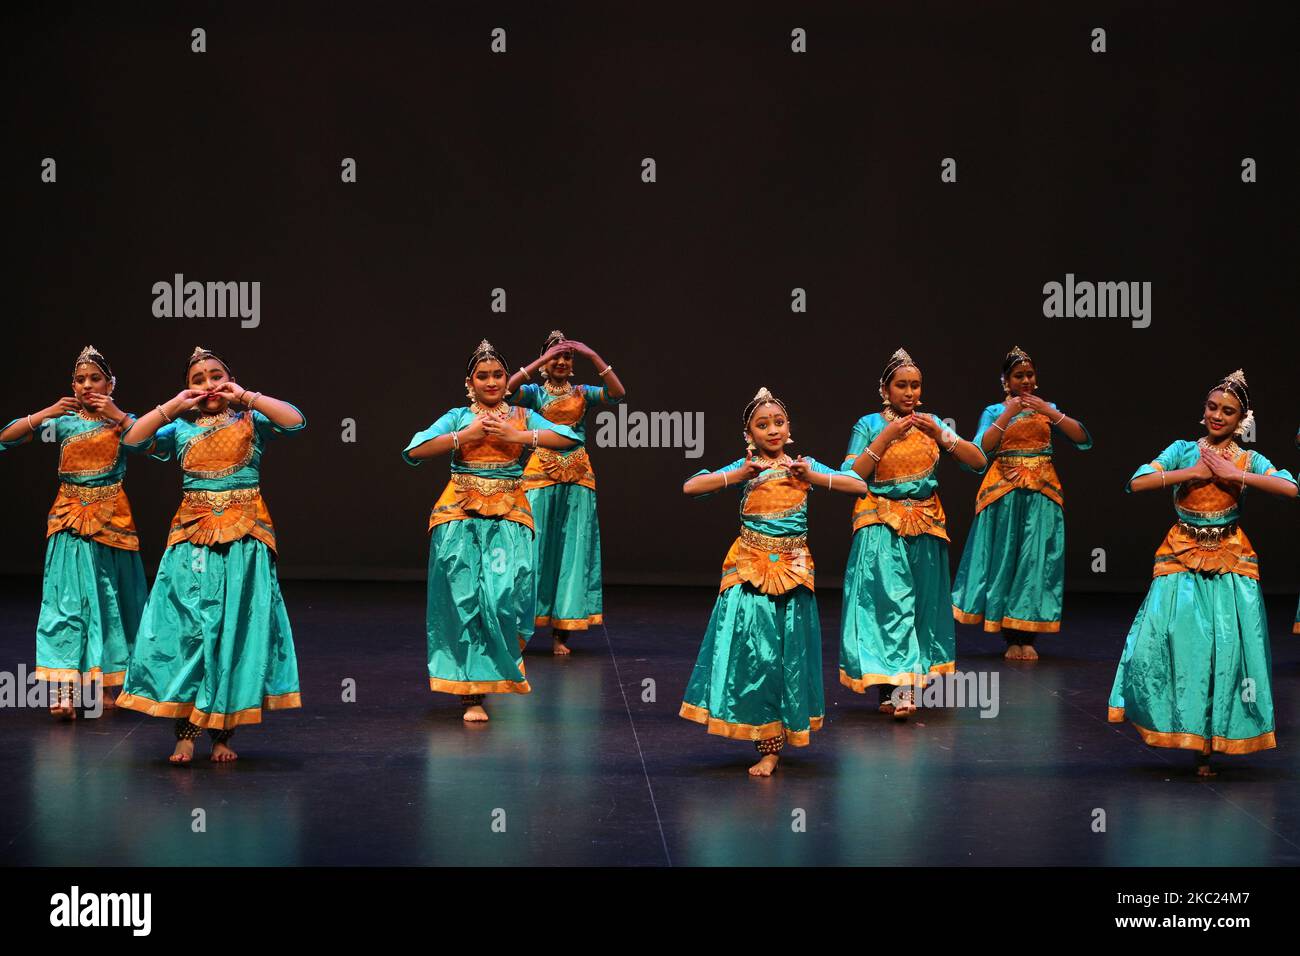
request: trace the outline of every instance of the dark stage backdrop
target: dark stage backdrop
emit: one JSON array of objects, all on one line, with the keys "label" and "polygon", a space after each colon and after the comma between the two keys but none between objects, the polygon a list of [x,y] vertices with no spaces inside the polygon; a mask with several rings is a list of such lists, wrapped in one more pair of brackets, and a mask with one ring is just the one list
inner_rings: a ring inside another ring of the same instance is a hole
[{"label": "dark stage backdrop", "polygon": [[[122,408],[141,413],[181,389],[186,356],[197,343],[226,355],[240,383],[299,404],[310,422],[304,435],[269,447],[263,478],[287,577],[419,577],[425,572],[427,511],[446,480],[446,462],[409,468],[398,454],[411,435],[463,399],[464,361],[485,335],[518,367],[555,327],[597,348],[629,387],[629,411],[703,413],[703,458],[679,448],[593,447],[608,581],[711,583],[737,527],[735,494],[691,502],[679,493],[684,477],[741,455],[739,414],[761,384],[790,402],[797,451],[839,464],[854,420],[878,407],[874,383],[889,353],[905,345],[925,372],[925,405],[970,436],[981,408],[999,398],[998,363],[1015,343],[1037,358],[1044,396],[1087,423],[1097,444],[1087,453],[1058,448],[1067,501],[1070,588],[1140,590],[1173,512],[1164,494],[1125,495],[1125,479],[1175,438],[1194,438],[1206,388],[1239,365],[1249,374],[1259,421],[1257,449],[1294,471],[1300,407],[1294,344],[1296,277],[1295,21],[1284,4],[721,3],[558,3],[113,5],[7,21],[3,181],[8,247],[0,421],[41,408],[66,393],[73,357],[92,342],[115,364]],[[40,572],[44,514],[55,492],[53,446],[27,446],[0,456],[4,509],[0,572]],[[1151,283],[1149,327],[1121,318],[1044,318],[1044,285],[1077,279]],[[155,317],[153,283],[185,280],[260,282],[260,319]],[[1271,592],[1298,588],[1295,503],[1254,495],[1245,516]],[[156,563],[180,489],[177,465],[140,460],[127,477],[149,565]],[[816,494],[810,523],[824,582],[838,582],[849,546],[849,497]],[[941,474],[956,563],[971,520],[978,479],[945,460]],[[56,160],[56,183],[41,182],[44,158]],[[341,181],[344,159],[356,160],[356,183]],[[1242,182],[1244,158],[1257,163],[1257,182]],[[202,27],[207,52],[192,52],[192,29]],[[1106,549],[1106,572],[1092,571],[1094,548]],[[806,291],[806,312],[792,312],[793,289]],[[942,181],[944,158],[956,160],[956,182]],[[505,289],[507,312],[491,310],[495,288]],[[496,27],[505,29],[506,53],[491,51]],[[806,53],[792,50],[794,29],[806,30]]]}]

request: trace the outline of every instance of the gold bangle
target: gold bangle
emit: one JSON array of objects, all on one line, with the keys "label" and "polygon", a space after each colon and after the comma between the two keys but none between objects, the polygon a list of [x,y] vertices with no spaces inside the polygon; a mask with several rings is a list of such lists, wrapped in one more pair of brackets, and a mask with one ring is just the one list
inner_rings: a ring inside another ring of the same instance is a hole
[{"label": "gold bangle", "polygon": [[881,456],[877,454],[872,450],[870,446],[867,446],[865,450],[868,455],[878,464],[881,460]]},{"label": "gold bangle", "polygon": [[991,422],[991,426],[997,429],[1005,434],[1005,428],[997,424],[997,422]]},{"label": "gold bangle", "polygon": [[156,405],[155,409],[160,415],[166,423],[172,423],[172,419],[169,418],[163,409],[161,404]]},{"label": "gold bangle", "polygon": [[609,373],[613,369],[612,364],[606,366],[606,368],[598,373],[598,377],[602,377]]},{"label": "gold bangle", "polygon": [[723,479],[723,488],[727,487],[728,483],[727,475],[727,471],[725,469],[719,472]]}]

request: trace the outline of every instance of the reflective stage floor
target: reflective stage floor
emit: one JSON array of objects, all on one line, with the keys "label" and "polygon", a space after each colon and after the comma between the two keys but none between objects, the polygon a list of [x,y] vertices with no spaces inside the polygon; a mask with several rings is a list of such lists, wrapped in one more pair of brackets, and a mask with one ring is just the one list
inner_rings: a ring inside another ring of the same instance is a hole
[{"label": "reflective stage floor", "polygon": [[[825,728],[804,749],[787,748],[774,778],[749,779],[753,745],[717,737],[676,715],[714,596],[706,589],[610,588],[606,598],[606,625],[574,638],[569,659],[552,657],[548,633],[537,634],[525,656],[532,695],[489,698],[490,725],[465,726],[456,699],[426,689],[422,584],[284,583],[301,669],[303,710],[267,713],[265,722],[235,734],[238,763],[222,767],[206,761],[206,737],[191,768],[170,766],[171,722],[127,712],[62,724],[30,708],[0,708],[0,863],[12,865],[795,865],[1300,865],[1300,785],[1296,769],[1300,704],[1300,638],[1289,634],[1295,599],[1270,599],[1279,749],[1242,757],[1217,757],[1219,777],[1196,781],[1190,752],[1148,749],[1130,726],[1106,723],[1107,695],[1138,596],[1070,596],[1064,635],[1039,638],[1039,663],[1005,662],[1000,638],[959,626],[958,668],[998,675],[998,714],[984,719],[977,709],[924,710],[905,724],[876,713],[876,695],[856,696],[837,683],[838,591],[821,591],[827,709]],[[0,580],[0,671],[32,666],[39,580]],[[355,703],[343,699],[348,680],[355,681]]]}]

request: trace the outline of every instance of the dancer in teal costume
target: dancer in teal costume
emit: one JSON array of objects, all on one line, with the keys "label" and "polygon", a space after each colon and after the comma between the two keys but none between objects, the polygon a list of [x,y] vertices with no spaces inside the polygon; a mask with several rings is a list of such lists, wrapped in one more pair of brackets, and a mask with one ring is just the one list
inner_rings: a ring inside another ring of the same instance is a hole
[{"label": "dancer in teal costume", "polygon": [[748,404],[742,419],[748,454],[717,472],[699,471],[683,485],[685,494],[702,497],[732,486],[741,490],[741,531],[724,560],[719,593],[679,712],[682,717],[705,725],[711,734],[754,741],[761,759],[748,770],[751,776],[770,776],[785,743],[806,747],[812,731],[820,730],[824,716],[820,625],[814,593],[814,565],[807,543],[807,494],[813,486],[860,495],[866,493],[866,484],[855,475],[842,473],[810,458],[791,459],[784,451],[790,440],[790,425],[785,405],[763,387]]},{"label": "dancer in teal costume", "polygon": [[574,446],[579,436],[566,426],[551,423],[538,414],[506,403],[507,364],[485,339],[470,357],[465,382],[470,405],[451,410],[413,437],[402,454],[410,465],[451,452],[451,478],[430,514],[426,624],[428,676],[431,691],[460,695],[465,722],[488,721],[483,702],[485,693],[530,693],[521,652],[534,629],[535,599],[533,521],[522,478],[525,455],[540,448],[563,449]]},{"label": "dancer in teal costume", "polygon": [[884,412],[863,416],[855,425],[842,470],[855,472],[869,487],[854,507],[854,535],[845,575],[840,652],[840,683],[859,694],[874,684],[880,687],[880,710],[902,720],[915,711],[915,687],[927,684],[933,675],[955,671],[955,628],[951,610],[951,582],[945,514],[938,494],[937,466],[941,450],[953,455],[966,470],[979,471],[987,462],[980,448],[949,431],[938,417],[919,412],[922,389],[921,370],[903,348],[893,353],[878,382]]},{"label": "dancer in teal costume", "polygon": [[1295,479],[1255,451],[1241,450],[1233,437],[1249,430],[1253,416],[1245,375],[1238,369],[1209,391],[1203,409],[1207,435],[1196,441],[1176,441],[1130,479],[1129,491],[1172,489],[1177,520],[1156,553],[1152,583],[1126,639],[1109,702],[1109,721],[1131,720],[1147,745],[1196,750],[1198,776],[1213,776],[1209,761],[1211,752],[1241,754],[1276,747],[1268,629],[1259,582],[1260,562],[1238,521],[1241,501],[1247,488],[1293,498],[1298,494]]},{"label": "dancer in teal costume", "polygon": [[[238,758],[228,743],[237,726],[262,722],[263,711],[301,707],[295,644],[275,570],[276,538],[270,515],[260,491],[260,464],[267,442],[279,436],[297,433],[305,427],[305,418],[295,406],[237,385],[225,361],[200,346],[188,360],[185,390],[145,415],[129,429],[123,440],[163,461],[175,458],[183,469],[182,502],[173,519],[153,587],[149,596],[119,706],[174,720],[176,745],[170,761],[178,765],[192,762],[195,740],[206,726],[213,741],[211,760],[225,763]],[[192,421],[179,417],[192,409],[202,413]],[[244,407],[238,414],[230,409],[231,403]]]},{"label": "dancer in teal costume", "polygon": [[1059,632],[1063,605],[1065,538],[1063,490],[1053,463],[1053,432],[1061,433],[1082,451],[1092,447],[1091,438],[1083,425],[1034,393],[1038,386],[1035,363],[1018,346],[1005,356],[1001,379],[1007,399],[984,410],[973,440],[990,458],[976,501],[976,517],[966,542],[953,590],[952,611],[957,622],[983,625],[985,632],[1002,632],[1007,643],[1006,659],[1036,661],[1035,634]]},{"label": "dancer in teal costume", "polygon": [[35,678],[50,683],[52,715],[74,720],[83,689],[111,709],[115,700],[110,689],[122,685],[147,592],[136,527],[123,486],[126,468],[120,434],[135,419],[121,411],[111,399],[117,382],[105,357],[92,346],[85,347],[74,362],[72,394],[42,410],[14,420],[0,432],[0,451],[29,442],[45,427],[59,448],[59,490],[47,518],[42,600],[37,627]]},{"label": "dancer in teal costume", "polygon": [[[542,447],[532,454],[524,471],[524,486],[534,518],[537,596],[535,626],[552,628],[552,653],[568,655],[568,635],[603,622],[600,534],[596,511],[595,478],[585,444],[585,419],[591,407],[618,405],[626,393],[612,367],[584,343],[568,340],[558,329],[548,335],[540,357],[527,367],[522,367],[509,379],[509,402],[538,412],[548,421],[568,426],[581,438],[578,446],[558,452]],[[587,357],[598,371],[604,386],[572,385],[574,353]],[[524,383],[540,370],[542,384]]]}]

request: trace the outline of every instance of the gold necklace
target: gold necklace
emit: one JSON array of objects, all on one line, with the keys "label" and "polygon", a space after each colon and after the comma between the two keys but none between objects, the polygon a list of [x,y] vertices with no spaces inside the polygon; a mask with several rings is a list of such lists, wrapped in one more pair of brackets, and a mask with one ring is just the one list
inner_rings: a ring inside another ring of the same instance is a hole
[{"label": "gold necklace", "polygon": [[83,409],[78,409],[76,413],[81,419],[88,421],[103,421],[104,419],[102,415],[98,414],[89,414]]},{"label": "gold necklace", "polygon": [[554,386],[549,379],[543,381],[543,386],[548,393],[553,396],[561,396],[569,394],[573,391],[573,385],[567,378],[562,386]]},{"label": "gold necklace", "polygon": [[1216,448],[1205,436],[1197,440],[1198,446],[1203,450],[1214,454],[1218,454],[1226,459],[1233,460],[1240,454],[1241,450],[1234,439],[1230,439],[1222,445]]},{"label": "gold necklace", "polygon": [[228,408],[222,412],[211,415],[196,417],[195,424],[200,427],[207,427],[226,423],[232,420],[236,417]]},{"label": "gold necklace", "polygon": [[470,409],[473,414],[478,415],[486,415],[502,419],[508,418],[511,412],[511,407],[504,401],[500,401],[496,405],[489,408],[483,405],[475,398],[470,404]]}]

